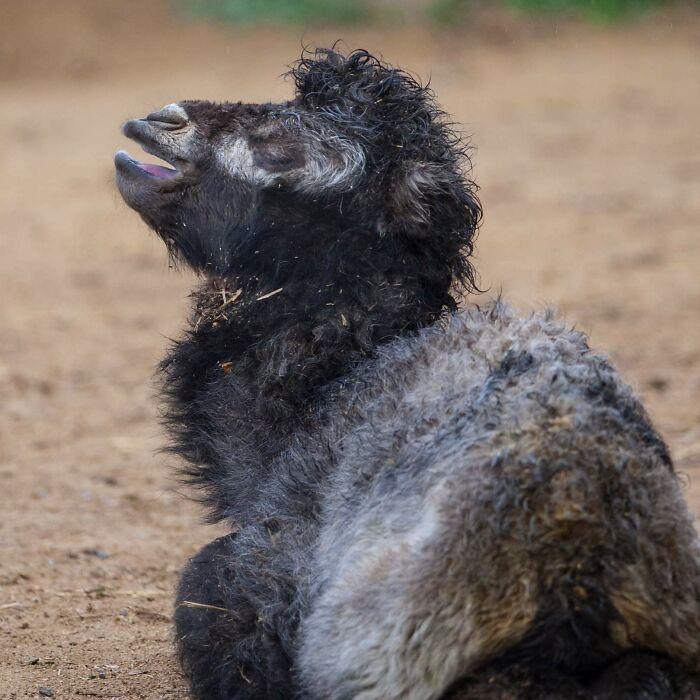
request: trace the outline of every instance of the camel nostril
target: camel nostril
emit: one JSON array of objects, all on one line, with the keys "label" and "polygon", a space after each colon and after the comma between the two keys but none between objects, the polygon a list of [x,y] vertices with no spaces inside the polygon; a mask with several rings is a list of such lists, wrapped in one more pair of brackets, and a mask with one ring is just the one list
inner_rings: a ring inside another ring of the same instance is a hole
[{"label": "camel nostril", "polygon": [[167,130],[173,130],[180,129],[187,125],[189,119],[184,109],[176,104],[170,104],[157,111],[150,114],[145,117],[146,121],[157,123],[160,128]]}]

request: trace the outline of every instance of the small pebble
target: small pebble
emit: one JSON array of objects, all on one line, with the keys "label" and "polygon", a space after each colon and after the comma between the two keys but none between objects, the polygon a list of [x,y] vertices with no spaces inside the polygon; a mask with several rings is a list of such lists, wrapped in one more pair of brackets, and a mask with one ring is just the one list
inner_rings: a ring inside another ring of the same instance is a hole
[{"label": "small pebble", "polygon": [[53,690],[49,687],[40,687],[38,691],[41,696],[46,697],[52,697],[55,695],[54,694]]},{"label": "small pebble", "polygon": [[103,559],[109,558],[109,553],[104,550],[100,548],[96,548],[92,549],[86,549],[82,551],[88,555],[94,556],[98,558]]}]

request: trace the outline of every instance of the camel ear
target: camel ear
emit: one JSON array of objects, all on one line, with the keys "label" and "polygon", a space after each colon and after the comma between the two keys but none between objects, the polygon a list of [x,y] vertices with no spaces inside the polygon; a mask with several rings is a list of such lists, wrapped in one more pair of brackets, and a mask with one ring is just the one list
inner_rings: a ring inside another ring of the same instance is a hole
[{"label": "camel ear", "polygon": [[393,179],[388,199],[389,205],[389,227],[402,230],[418,235],[428,229],[435,209],[441,198],[449,196],[454,176],[441,165],[433,163],[410,162],[402,167]]}]

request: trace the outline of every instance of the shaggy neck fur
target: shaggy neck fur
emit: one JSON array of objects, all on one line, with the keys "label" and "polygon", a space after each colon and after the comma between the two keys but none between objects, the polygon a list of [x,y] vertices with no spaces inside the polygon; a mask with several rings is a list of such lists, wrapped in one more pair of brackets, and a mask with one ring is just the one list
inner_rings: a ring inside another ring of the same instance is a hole
[{"label": "shaggy neck fur", "polygon": [[[303,205],[283,191],[261,194],[260,208],[267,216],[231,222],[231,226],[246,229],[232,257],[233,264],[208,252],[206,259],[188,261],[201,271],[209,270],[206,281],[193,293],[194,307],[186,337],[176,343],[162,365],[168,402],[166,420],[176,441],[172,448],[189,462],[188,476],[207,490],[220,479],[212,471],[219,469],[210,435],[221,434],[220,423],[225,422],[229,435],[245,434],[248,446],[252,443],[261,467],[287,446],[290,436],[318,409],[323,387],[342,376],[384,342],[434,322],[444,310],[456,307],[450,290],[459,278],[462,258],[457,246],[441,248],[394,234],[381,234],[368,225],[359,227],[357,213],[340,214],[340,206],[317,201]],[[214,518],[232,514],[231,506],[212,502],[208,494],[203,498],[214,510]],[[202,240],[220,239],[221,232],[199,231]],[[230,396],[232,390],[237,396],[233,417]],[[217,393],[222,396],[219,413],[215,409]],[[198,239],[189,231],[190,240]]]}]

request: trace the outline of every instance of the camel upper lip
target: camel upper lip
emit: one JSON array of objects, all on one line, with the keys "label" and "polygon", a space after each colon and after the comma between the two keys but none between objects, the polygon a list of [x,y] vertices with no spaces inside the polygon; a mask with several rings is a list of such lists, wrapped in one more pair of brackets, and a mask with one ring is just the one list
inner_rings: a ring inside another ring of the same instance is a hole
[{"label": "camel upper lip", "polygon": [[164,145],[159,138],[159,133],[163,130],[160,122],[147,118],[127,121],[122,128],[123,134],[140,145],[145,152],[163,160],[168,163],[170,168],[161,164],[145,163],[138,160],[123,150],[116,152],[114,160],[116,169],[120,176],[131,179],[142,178],[146,181],[158,182],[164,184],[172,183],[180,179],[187,164],[187,160],[174,153],[171,147]]}]

